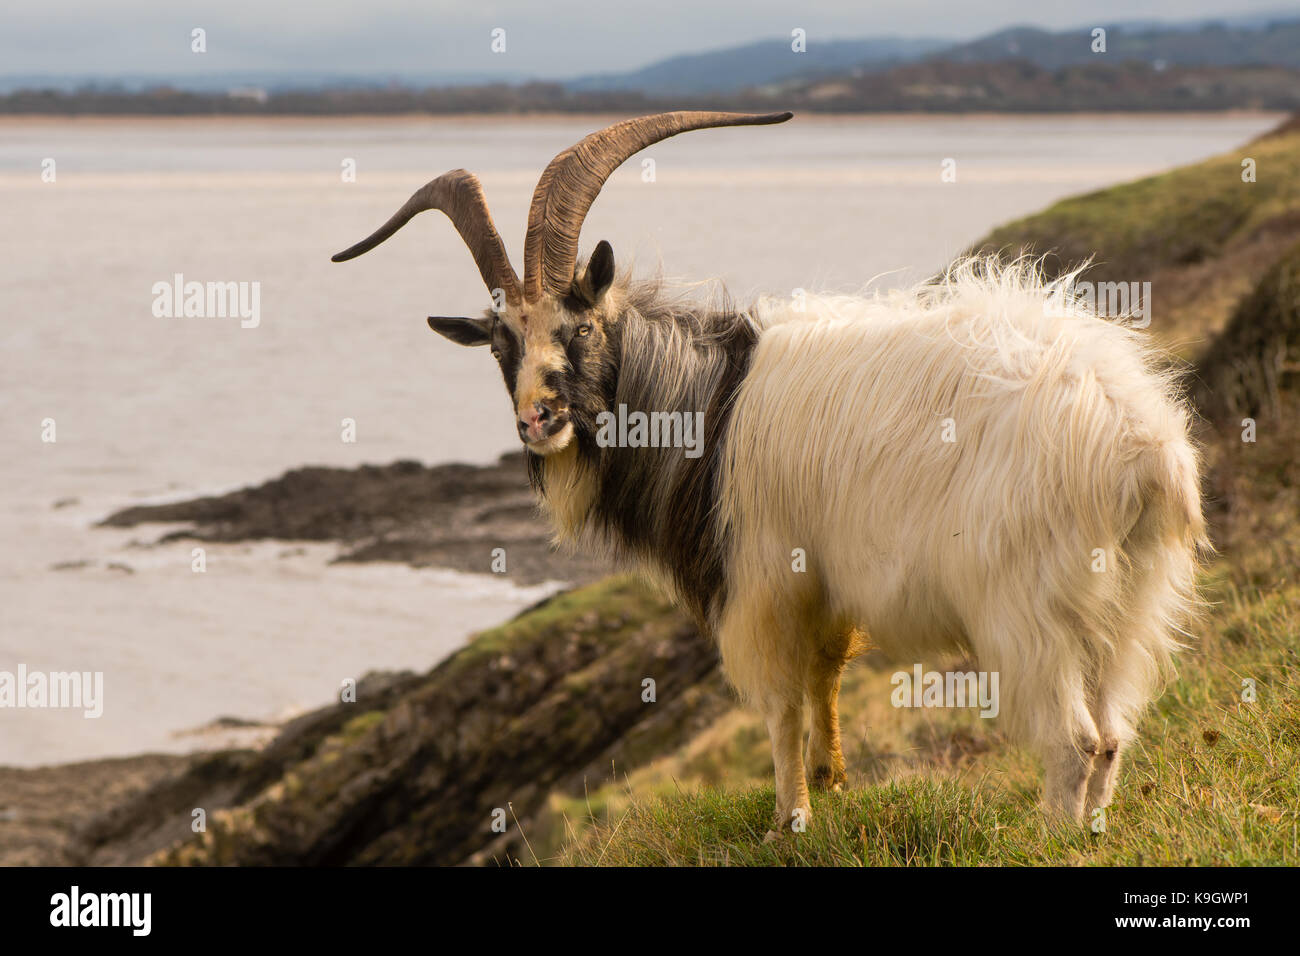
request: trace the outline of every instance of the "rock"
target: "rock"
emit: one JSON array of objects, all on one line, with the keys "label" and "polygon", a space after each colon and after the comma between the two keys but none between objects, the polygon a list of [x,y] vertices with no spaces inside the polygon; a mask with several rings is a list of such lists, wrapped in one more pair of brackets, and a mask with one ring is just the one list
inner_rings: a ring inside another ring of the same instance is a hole
[{"label": "rock", "polygon": [[559,553],[550,545],[551,530],[539,513],[526,476],[523,452],[505,454],[494,466],[455,464],[428,466],[412,461],[352,469],[313,467],[294,469],[273,480],[224,495],[165,504],[130,507],[112,514],[100,524],[107,527],[133,527],[147,523],[188,523],[191,527],[167,533],[160,541],[189,539],[223,543],[272,539],[288,541],[336,541],[343,546],[339,561],[398,561],[419,567],[435,566],[489,574],[493,548],[506,548],[506,576],[525,586],[546,581],[589,582],[609,572],[607,562]]},{"label": "rock", "polygon": [[[359,683],[356,704],[338,704],[301,716],[263,751],[229,751],[205,757],[82,828],[75,859],[91,865],[138,863],[216,865],[462,864],[520,857],[530,822],[545,810],[550,793],[582,794],[584,785],[607,779],[611,760],[623,771],[673,749],[732,704],[717,674],[716,650],[687,619],[641,585],[628,578],[613,578],[552,598],[500,627],[483,633],[426,675],[372,675]],[[207,832],[194,835],[190,826],[194,808],[205,809]],[[655,678],[658,701],[642,702],[642,680]],[[493,812],[504,810],[507,833],[493,832]]]}]

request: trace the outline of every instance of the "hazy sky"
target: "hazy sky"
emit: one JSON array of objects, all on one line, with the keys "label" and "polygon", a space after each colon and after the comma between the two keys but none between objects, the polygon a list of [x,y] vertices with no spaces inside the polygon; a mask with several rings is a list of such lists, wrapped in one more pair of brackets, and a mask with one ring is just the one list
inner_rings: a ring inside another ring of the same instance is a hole
[{"label": "hazy sky", "polygon": [[[0,74],[32,73],[109,75],[285,71],[506,73],[556,77],[634,68],[675,53],[701,51],[790,34],[792,27],[804,27],[810,40],[889,34],[967,39],[1010,25],[1028,24],[1055,29],[1134,19],[1182,19],[1300,9],[1300,3],[1283,0],[1099,0],[1085,5],[1073,0],[691,0],[316,0],[307,3],[266,0],[45,0],[24,3],[13,0],[0,15]],[[207,30],[207,54],[190,53],[190,30],[196,26]],[[491,29],[506,29],[507,52],[494,55],[489,48]]]}]

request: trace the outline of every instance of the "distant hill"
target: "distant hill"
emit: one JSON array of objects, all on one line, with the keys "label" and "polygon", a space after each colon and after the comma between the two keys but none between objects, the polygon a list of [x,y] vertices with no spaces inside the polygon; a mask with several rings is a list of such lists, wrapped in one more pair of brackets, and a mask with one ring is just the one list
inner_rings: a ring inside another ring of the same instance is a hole
[{"label": "distant hill", "polygon": [[573,92],[616,91],[637,91],[651,96],[719,92],[723,93],[776,83],[793,77],[834,73],[858,67],[882,67],[910,61],[948,46],[950,41],[928,38],[874,37],[852,40],[819,40],[815,37],[808,39],[805,53],[793,53],[791,39],[761,41],[728,49],[676,56],[631,72],[585,76],[564,83]]},{"label": "distant hill", "polygon": [[385,87],[289,91],[251,95],[245,92],[207,93],[160,89],[139,93],[98,90],[17,92],[0,96],[0,114],[97,115],[330,115],[594,113],[641,114],[680,109],[725,109],[762,112],[789,109],[798,112],[1068,112],[1216,110],[1235,109],[1300,110],[1300,69],[1272,66],[1166,66],[1098,57],[1096,62],[1050,70],[1023,59],[961,63],[926,59],[878,70],[857,69],[724,93],[647,95],[639,90],[573,91],[555,83],[505,84],[421,89]]},{"label": "distant hill", "polygon": [[1050,69],[1024,59],[961,63],[938,59],[905,64],[886,71],[809,80],[765,99],[791,110],[839,112],[900,112],[1153,111],[1248,109],[1294,111],[1300,108],[1300,70],[1278,66],[1169,66],[1097,56],[1092,62]]},{"label": "distant hill", "polygon": [[835,40],[809,37],[805,53],[794,53],[788,37],[666,59],[626,72],[538,82],[517,74],[483,75],[444,73],[363,74],[253,73],[146,77],[0,77],[0,113],[270,113],[293,114],[428,112],[644,112],[691,107],[867,111],[1280,109],[1300,109],[1300,15],[1257,16],[1170,24],[1126,23],[1106,26],[1106,53],[1092,53],[1091,26],[1056,32],[1020,26],[956,45],[934,38],[875,37]]},{"label": "distant hill", "polygon": [[1046,70],[1135,60],[1162,66],[1280,66],[1300,69],[1300,17],[1281,14],[1171,24],[1143,23],[1098,24],[1107,28],[1105,55],[1092,53],[1092,27],[1054,32],[1031,27],[1011,27],[970,42],[956,44],[931,38],[874,37],[856,40],[808,40],[805,54],[793,54],[789,39],[762,41],[732,48],[672,57],[633,71],[581,77],[563,84],[571,92],[635,91],[650,97],[738,92],[745,89],[827,77],[836,74],[871,73],[922,60],[958,63],[994,63],[1007,60],[1026,61]]},{"label": "distant hill", "polygon": [[1235,66],[1258,65],[1300,67],[1300,18],[1255,27],[1209,23],[1193,29],[1182,27],[1135,27],[1131,25],[1107,25],[1105,54],[1092,53],[1091,27],[1056,33],[1028,27],[1013,28],[936,52],[931,58],[956,63],[991,62],[1009,59],[1026,60],[1048,70],[1101,62],[1131,60],[1182,66]]}]

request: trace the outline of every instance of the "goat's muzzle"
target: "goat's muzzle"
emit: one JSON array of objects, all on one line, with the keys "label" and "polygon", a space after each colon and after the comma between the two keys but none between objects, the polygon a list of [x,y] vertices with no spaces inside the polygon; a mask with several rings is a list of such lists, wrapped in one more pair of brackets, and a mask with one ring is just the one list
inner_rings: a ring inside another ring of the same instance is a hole
[{"label": "goat's muzzle", "polygon": [[542,403],[534,403],[526,410],[520,411],[517,423],[518,432],[522,441],[538,454],[546,454],[552,451],[558,451],[567,444],[572,432],[570,420],[567,409]]}]

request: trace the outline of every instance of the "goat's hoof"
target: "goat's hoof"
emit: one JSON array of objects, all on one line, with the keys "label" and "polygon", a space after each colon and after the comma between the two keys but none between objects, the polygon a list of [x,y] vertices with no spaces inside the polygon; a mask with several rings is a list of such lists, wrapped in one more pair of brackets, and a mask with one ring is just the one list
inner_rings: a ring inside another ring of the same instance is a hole
[{"label": "goat's hoof", "polygon": [[1050,801],[1044,800],[1040,805],[1043,816],[1049,826],[1069,827],[1085,823],[1083,802],[1066,804],[1058,801]]},{"label": "goat's hoof", "polygon": [[809,785],[814,789],[840,793],[844,788],[847,781],[846,772],[842,769],[834,769],[826,765],[819,765],[812,770],[809,779]]},{"label": "goat's hoof", "polygon": [[764,843],[771,843],[791,833],[798,834],[806,832],[811,822],[811,808],[805,805],[794,809],[788,817],[784,817],[778,812],[774,821],[775,828],[768,831],[764,838]]}]

